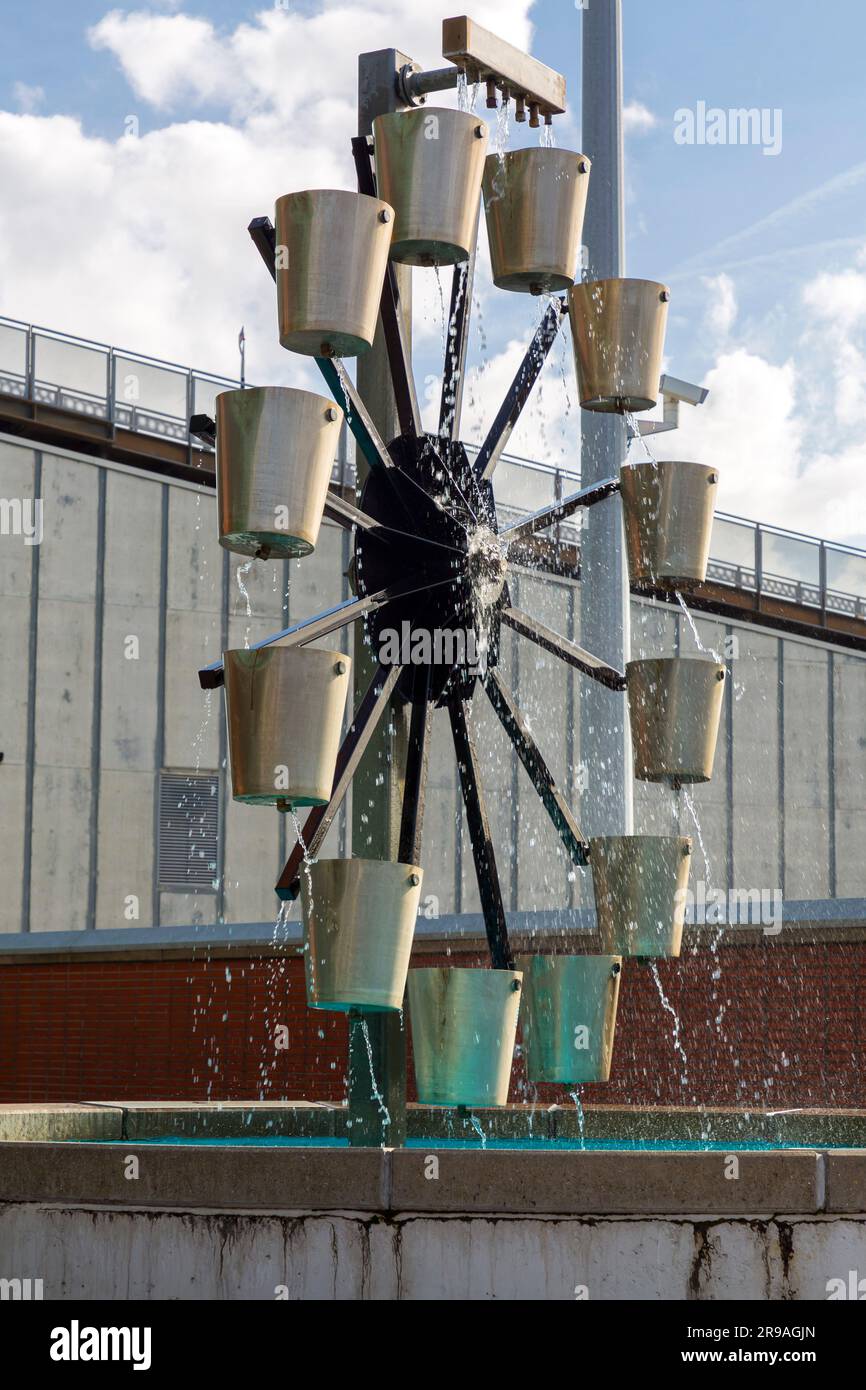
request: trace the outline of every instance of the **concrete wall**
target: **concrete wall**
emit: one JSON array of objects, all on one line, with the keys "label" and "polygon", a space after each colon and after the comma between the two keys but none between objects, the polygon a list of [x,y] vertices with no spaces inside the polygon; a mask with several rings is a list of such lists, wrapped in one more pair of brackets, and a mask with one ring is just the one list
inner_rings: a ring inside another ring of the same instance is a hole
[{"label": "concrete wall", "polygon": [[[0,859],[4,872],[0,931],[268,920],[275,916],[273,881],[286,853],[286,824],[270,809],[235,807],[226,784],[222,696],[200,692],[195,670],[230,645],[242,645],[344,598],[349,554],[343,532],[326,524],[315,556],[293,565],[242,564],[216,543],[215,500],[212,491],[0,440],[0,497],[43,497],[44,541],[31,548],[18,536],[0,536],[0,698],[3,762],[0,778]],[[859,851],[866,823],[866,660],[744,626],[697,620],[700,643],[728,656],[731,674],[713,781],[692,793],[707,856],[695,865],[709,886],[782,889],[789,899],[866,894],[866,859]],[[478,734],[506,904],[513,911],[591,904],[588,874],[573,870],[486,701],[478,698]],[[221,850],[213,890],[177,892],[156,884],[155,796],[159,769],[211,772],[220,776]],[[502,667],[556,776],[580,814],[581,763],[576,674],[512,633],[504,633]],[[447,719],[436,716],[427,815],[425,888],[442,913],[477,911],[478,893],[458,793]],[[564,579],[516,574],[513,599],[566,636],[578,641],[576,586]],[[683,615],[668,607],[634,603],[634,656],[694,652],[697,644]],[[695,836],[693,814],[665,788],[636,784],[636,830],[664,834],[676,825]],[[332,830],[326,854],[346,846],[344,818]]]},{"label": "concrete wall", "polygon": [[45,1299],[347,1300],[748,1301],[827,1300],[830,1280],[849,1281],[849,1271],[866,1271],[866,1219],[733,1219],[699,1222],[692,1219],[544,1218],[397,1215],[392,1218],[301,1213],[284,1216],[114,1211],[26,1205],[0,1208],[0,1268],[5,1277],[43,1278]]},{"label": "concrete wall", "polygon": [[866,1219],[862,1207],[865,1154],[860,1151],[616,1152],[430,1149],[403,1150],[142,1145],[96,1141],[86,1144],[18,1142],[0,1144],[0,1278],[42,1280],[45,1299],[166,1299],[487,1300],[822,1300],[858,1284],[866,1267]]}]

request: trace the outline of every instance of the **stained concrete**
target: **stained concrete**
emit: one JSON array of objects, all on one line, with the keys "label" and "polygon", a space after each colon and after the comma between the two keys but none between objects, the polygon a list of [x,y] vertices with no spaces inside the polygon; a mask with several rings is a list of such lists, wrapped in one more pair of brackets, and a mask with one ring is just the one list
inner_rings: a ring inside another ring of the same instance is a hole
[{"label": "stained concrete", "polygon": [[344,1213],[292,1215],[105,1210],[31,1204],[0,1206],[0,1278],[42,1278],[45,1299],[326,1300],[420,1300],[695,1301],[827,1299],[832,1280],[849,1280],[849,1270],[866,1269],[866,1221],[748,1220],[705,1222],[669,1219],[490,1218],[354,1215]]}]

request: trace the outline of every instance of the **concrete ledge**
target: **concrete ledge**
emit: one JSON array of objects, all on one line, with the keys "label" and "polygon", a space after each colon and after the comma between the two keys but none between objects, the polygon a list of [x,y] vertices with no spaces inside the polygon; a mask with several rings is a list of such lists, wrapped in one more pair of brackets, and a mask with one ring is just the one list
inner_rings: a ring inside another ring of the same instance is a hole
[{"label": "concrete ledge", "polygon": [[836,1150],[825,1154],[826,1188],[826,1210],[838,1213],[866,1213],[866,1153],[862,1150]]},{"label": "concrete ledge", "polygon": [[[818,1212],[821,1196],[818,1154],[806,1151],[675,1153],[614,1151],[577,1151],[559,1152],[432,1150],[393,1151],[391,1202],[396,1211],[584,1215],[621,1214],[742,1215]],[[740,1176],[729,1178],[731,1156],[736,1156]]]},{"label": "concrete ledge", "polygon": [[345,1107],[321,1102],[224,1101],[198,1104],[187,1102],[127,1102],[117,1103],[123,1115],[122,1137],[131,1141],[172,1137],[203,1138],[261,1138],[287,1136],[314,1139],[345,1137],[347,1116]]},{"label": "concrete ledge", "polygon": [[[538,1215],[695,1215],[706,1216],[819,1213],[823,1200],[822,1156],[806,1150],[736,1153],[739,1177],[729,1177],[731,1156],[724,1153],[679,1153],[495,1150],[379,1150],[373,1149],[137,1146],[128,1144],[0,1144],[0,1202],[84,1204],[189,1209],[395,1213]],[[130,1176],[130,1156],[138,1160],[137,1176]]]},{"label": "concrete ledge", "polygon": [[119,1139],[123,1136],[123,1107],[110,1104],[57,1104],[9,1103],[0,1105],[0,1142],[85,1140],[93,1141]]},{"label": "concrete ledge", "polygon": [[[758,1140],[771,1147],[821,1149],[831,1145],[852,1149],[866,1147],[866,1110],[801,1110],[774,1112],[735,1108],[697,1109],[693,1107],[586,1105],[582,1123],[574,1106],[546,1106],[522,1104],[464,1112],[409,1103],[408,1110],[408,1137],[431,1143],[455,1140],[480,1148],[477,1124],[488,1140],[580,1144],[581,1138],[627,1141],[690,1142],[699,1146],[706,1139],[731,1145]],[[347,1110],[344,1104],[298,1100],[238,1101],[111,1101],[74,1104],[0,1104],[0,1142],[78,1139],[243,1138],[288,1137],[312,1139],[347,1138]]]},{"label": "concrete ledge", "polygon": [[[376,1211],[384,1209],[386,1154],[374,1149],[204,1147],[121,1144],[26,1144],[0,1144],[0,1202],[87,1204],[190,1209],[265,1210],[270,1212],[339,1210]],[[132,1156],[137,1159],[137,1176],[130,1176]]]}]

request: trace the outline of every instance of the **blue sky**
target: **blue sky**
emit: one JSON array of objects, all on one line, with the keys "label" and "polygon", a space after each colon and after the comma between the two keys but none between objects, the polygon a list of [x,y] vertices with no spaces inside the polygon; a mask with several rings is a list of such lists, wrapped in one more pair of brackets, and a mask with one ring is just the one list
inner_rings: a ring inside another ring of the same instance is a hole
[{"label": "blue sky", "polygon": [[[4,41],[0,59],[0,159],[5,208],[0,215],[0,312],[213,370],[234,372],[237,328],[246,323],[251,376],[314,386],[308,364],[283,354],[274,340],[272,296],[245,242],[245,223],[291,188],[352,183],[348,153],[356,51],[391,40],[428,65],[436,65],[438,21],[453,5],[392,0],[294,3],[289,9],[221,0],[133,6],[52,0],[37,6],[0,3]],[[862,479],[866,462],[866,106],[862,70],[866,17],[856,0],[832,0],[820,9],[801,0],[704,4],[624,0],[627,143],[627,272],[672,285],[668,369],[712,386],[708,406],[691,414],[663,452],[689,454],[720,465],[724,509],[843,539],[866,540]],[[483,0],[469,12],[565,73],[573,110],[556,128],[558,144],[579,148],[580,11],[567,0]],[[466,429],[482,430],[537,318],[537,303],[493,290],[481,277],[479,296],[487,346],[476,331],[472,358],[479,370]],[[718,108],[755,107],[782,111],[782,145],[775,158],[752,146],[685,146],[674,141],[675,112],[701,103]],[[516,450],[574,462],[575,414],[568,392],[569,351],[565,344],[553,358]],[[441,332],[438,293],[429,271],[417,274],[418,380],[435,376]],[[139,140],[124,138],[129,115],[138,119]],[[536,138],[511,126],[512,144]],[[54,242],[33,229],[54,227]]]}]

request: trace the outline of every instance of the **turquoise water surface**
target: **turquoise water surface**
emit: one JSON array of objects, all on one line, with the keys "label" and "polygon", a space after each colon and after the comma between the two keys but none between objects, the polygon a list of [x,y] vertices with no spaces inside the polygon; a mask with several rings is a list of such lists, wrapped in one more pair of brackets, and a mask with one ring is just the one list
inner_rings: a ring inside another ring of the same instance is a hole
[{"label": "turquoise water surface", "polygon": [[[408,1139],[406,1148],[427,1150],[436,1149],[536,1150],[639,1151],[736,1151],[786,1149],[845,1148],[851,1145],[811,1142],[804,1140],[792,1142],[737,1138],[724,1141],[675,1140],[572,1139],[544,1140],[489,1138],[484,1146],[479,1138],[467,1139]],[[235,1138],[221,1137],[207,1138],[166,1135],[158,1138],[107,1141],[124,1145],[127,1149],[150,1145],[164,1145],[204,1147],[349,1148],[348,1140],[341,1138],[253,1137]]]}]

